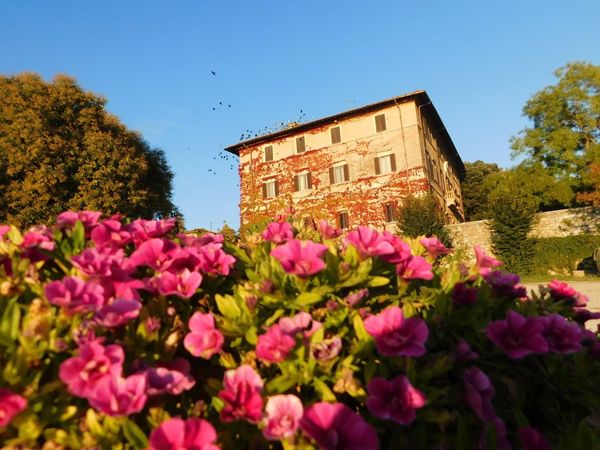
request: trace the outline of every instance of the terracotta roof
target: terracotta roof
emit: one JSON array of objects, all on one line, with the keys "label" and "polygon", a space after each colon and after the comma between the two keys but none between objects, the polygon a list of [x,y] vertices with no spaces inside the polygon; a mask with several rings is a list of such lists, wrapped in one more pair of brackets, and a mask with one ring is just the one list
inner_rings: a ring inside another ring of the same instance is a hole
[{"label": "terracotta roof", "polygon": [[417,104],[428,112],[430,117],[437,126],[435,131],[439,132],[446,141],[451,152],[450,158],[457,168],[462,179],[465,173],[464,165],[443,123],[425,90],[418,90],[394,97],[329,116],[318,119],[274,132],[236,143],[225,148],[224,150],[234,154],[239,155],[240,148],[250,147],[296,134],[331,123],[388,107],[398,103],[402,103],[413,99]]}]

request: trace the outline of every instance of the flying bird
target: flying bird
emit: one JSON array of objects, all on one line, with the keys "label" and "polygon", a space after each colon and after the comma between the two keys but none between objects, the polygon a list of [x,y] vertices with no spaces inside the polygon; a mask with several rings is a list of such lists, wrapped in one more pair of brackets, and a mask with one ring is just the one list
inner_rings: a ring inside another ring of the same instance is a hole
[{"label": "flying bird", "polygon": [[215,76],[216,76],[216,72],[211,70],[211,74]]}]

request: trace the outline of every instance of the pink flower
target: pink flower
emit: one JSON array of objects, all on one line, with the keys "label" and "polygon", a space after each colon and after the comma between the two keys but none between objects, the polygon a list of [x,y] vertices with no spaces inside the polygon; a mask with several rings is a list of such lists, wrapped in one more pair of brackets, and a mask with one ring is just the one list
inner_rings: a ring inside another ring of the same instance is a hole
[{"label": "pink flower", "polygon": [[523,286],[519,284],[521,278],[517,275],[512,273],[499,270],[495,270],[483,274],[484,279],[492,288],[495,293],[499,296],[503,296],[520,298],[527,296],[527,289]]},{"label": "pink flower", "polygon": [[206,359],[210,359],[215,354],[219,352],[224,342],[224,336],[219,330],[215,328],[214,316],[210,313],[204,314],[196,311],[189,320],[188,324],[190,331],[184,338],[184,346],[192,355]]},{"label": "pink flower", "polygon": [[402,425],[408,425],[414,421],[416,417],[416,409],[421,408],[426,404],[426,396],[419,390],[412,386],[408,378],[403,375],[398,375],[393,380],[389,381],[381,377],[376,377],[371,380],[367,386],[367,390],[369,394],[366,405],[370,412],[376,417],[383,419],[392,420]]},{"label": "pink flower", "polygon": [[11,229],[9,225],[0,225],[0,239],[2,239],[4,235],[8,233],[10,230]]},{"label": "pink flower", "polygon": [[178,273],[166,271],[153,279],[160,294],[165,295],[175,295],[182,298],[188,298],[192,297],[202,282],[202,275],[197,272],[186,269]]},{"label": "pink flower", "polygon": [[296,239],[292,239],[284,244],[277,247],[271,251],[271,256],[275,257],[281,264],[285,272],[303,277],[307,277],[316,274],[325,268],[325,263],[322,259],[329,248],[325,245],[315,243],[311,241],[301,241]]},{"label": "pink flower", "polygon": [[53,251],[55,247],[52,234],[48,228],[44,225],[39,225],[31,228],[23,235],[23,241],[20,246],[25,249],[24,256],[34,262],[47,260],[50,257],[46,254]]},{"label": "pink flower", "polygon": [[256,346],[256,356],[263,361],[272,362],[281,362],[285,360],[290,352],[294,347],[296,342],[294,338],[287,334],[283,333],[279,325],[273,325],[268,328],[267,332],[259,336]]},{"label": "pink flower", "polygon": [[396,269],[397,274],[402,278],[408,280],[416,279],[429,280],[433,279],[432,265],[426,261],[422,256],[410,256],[409,258],[397,264]]},{"label": "pink flower", "polygon": [[104,306],[95,314],[93,319],[95,323],[103,327],[110,328],[118,327],[138,317],[142,306],[139,300],[132,299],[116,299]]},{"label": "pink flower", "polygon": [[185,358],[177,358],[170,362],[159,364],[159,366],[154,368],[150,368],[145,371],[146,379],[146,393],[149,395],[155,395],[167,393],[171,395],[178,395],[187,390],[191,389],[195,384],[194,378],[190,376],[190,364]]},{"label": "pink flower", "polygon": [[0,388],[0,427],[6,427],[12,422],[13,418],[27,408],[28,401],[23,396],[16,394],[5,388]]},{"label": "pink flower", "polygon": [[387,240],[374,229],[364,226],[359,226],[358,228],[348,233],[345,239],[346,243],[352,244],[358,251],[361,257],[364,258],[382,255],[389,255],[394,253],[394,248]]},{"label": "pink flower", "polygon": [[428,254],[431,258],[435,259],[441,256],[448,254],[450,251],[437,237],[433,236],[429,238],[424,238],[419,241],[425,248]]},{"label": "pink flower", "polygon": [[310,348],[312,356],[317,360],[322,362],[326,362],[331,360],[337,357],[341,350],[342,346],[342,342],[340,336],[334,336],[320,342],[312,344]]},{"label": "pink flower", "polygon": [[208,421],[196,418],[188,418],[186,421],[177,417],[166,420],[160,426],[152,431],[150,435],[149,450],[220,450],[219,446],[213,444],[217,439],[216,431]]},{"label": "pink flower", "polygon": [[139,412],[144,408],[147,398],[145,393],[146,389],[146,378],[145,374],[136,374],[125,378],[118,376],[105,376],[98,381],[92,390],[87,393],[87,398],[91,406],[100,411],[110,416],[121,416],[128,415]]},{"label": "pink flower", "polygon": [[394,250],[393,253],[382,255],[381,259],[393,264],[398,264],[403,263],[411,257],[412,253],[409,245],[398,236],[386,231],[383,234],[384,239],[391,245]]},{"label": "pink flower", "polygon": [[178,245],[167,239],[154,238],[142,243],[130,256],[129,263],[132,267],[146,266],[160,272],[167,270],[173,263],[176,258],[181,257],[184,253]]},{"label": "pink flower", "polygon": [[543,321],[535,317],[526,318],[514,311],[509,311],[505,320],[501,320],[489,323],[487,327],[486,333],[489,339],[506,353],[511,359],[519,359],[531,353],[546,353],[548,350],[548,344],[542,334],[544,327]]},{"label": "pink flower", "polygon": [[122,347],[115,345],[103,346],[100,339],[95,339],[86,342],[81,345],[79,349],[79,355],[68,359],[61,363],[59,370],[59,378],[66,384],[71,394],[80,397],[86,397],[99,381],[107,376],[111,377],[120,376],[122,369],[124,358],[124,353]]},{"label": "pink flower", "polygon": [[131,240],[131,234],[121,223],[115,216],[108,219],[95,226],[91,233],[91,237],[97,247],[110,247],[121,248],[126,246]]},{"label": "pink flower", "polygon": [[503,264],[502,262],[497,260],[491,256],[485,254],[484,250],[480,246],[475,246],[474,249],[476,258],[476,262],[475,267],[478,271],[480,275],[483,275],[490,272],[490,269],[497,267]]},{"label": "pink flower", "polygon": [[317,227],[323,239],[332,239],[337,237],[343,234],[341,230],[332,226],[325,220],[319,220]]},{"label": "pink flower", "polygon": [[105,302],[104,293],[104,289],[98,284],[91,282],[86,282],[76,277],[66,277],[61,280],[52,281],[45,286],[44,290],[46,297],[50,303],[64,308],[67,314],[70,315],[91,311],[95,311],[101,308]]},{"label": "pink flower", "polygon": [[249,365],[242,365],[236,369],[226,371],[223,379],[224,389],[217,394],[226,403],[220,414],[222,421],[229,422],[234,420],[243,419],[252,422],[258,422],[262,416],[263,401],[261,395],[263,382],[259,375]]},{"label": "pink flower", "polygon": [[187,234],[181,234],[177,235],[183,245],[187,247],[191,247],[200,248],[208,244],[221,244],[225,241],[223,235],[219,234],[209,233],[205,233],[204,235],[198,236]]},{"label": "pink flower", "polygon": [[557,301],[564,300],[570,300],[576,297],[578,292],[573,288],[566,283],[555,279],[553,279],[548,285],[552,298]]},{"label": "pink flower", "polygon": [[216,244],[207,244],[201,247],[196,251],[196,255],[199,261],[199,269],[204,273],[208,274],[228,276],[232,268],[236,261],[234,257],[224,252],[221,248],[221,244]]},{"label": "pink flower", "polygon": [[566,318],[558,314],[552,314],[540,318],[543,324],[543,328],[542,335],[548,344],[548,350],[552,352],[565,354],[578,352],[582,350],[581,340],[585,337],[582,328],[576,323],[568,321]]},{"label": "pink flower", "polygon": [[364,288],[350,293],[343,299],[349,307],[355,307],[361,300],[367,296],[368,296],[369,292],[367,288]]},{"label": "pink flower", "polygon": [[57,224],[61,227],[71,227],[75,225],[78,221],[82,222],[87,234],[91,231],[93,227],[97,224],[102,214],[101,212],[93,211],[83,211],[75,212],[71,211],[67,211],[62,213],[57,216]]},{"label": "pink flower", "polygon": [[124,254],[122,250],[115,250],[110,247],[101,247],[99,248],[88,248],[84,250],[78,255],[72,257],[71,260],[74,266],[78,268],[83,273],[90,276],[102,276],[106,277],[112,275],[114,271],[118,271],[122,267],[124,259]]},{"label": "pink flower", "polygon": [[481,421],[486,422],[493,420],[496,416],[496,412],[491,402],[495,394],[495,389],[487,375],[475,365],[466,369],[463,376],[464,382],[464,389],[465,401]]},{"label": "pink flower", "polygon": [[265,241],[270,241],[276,244],[282,244],[288,240],[293,239],[293,231],[291,225],[287,222],[271,222],[267,227],[262,233],[262,236]]},{"label": "pink flower", "polygon": [[332,403],[320,402],[314,404],[306,410],[300,424],[302,431],[315,441],[322,450],[379,450],[379,445],[377,435],[372,427],[358,414],[342,403]]},{"label": "pink flower", "polygon": [[286,334],[294,338],[298,333],[302,333],[305,339],[311,336],[322,327],[321,323],[313,319],[309,313],[301,312],[292,317],[284,317],[279,320],[278,324],[282,333]]},{"label": "pink flower", "polygon": [[266,426],[263,431],[263,435],[270,440],[276,440],[288,438],[294,435],[298,429],[300,420],[304,412],[302,403],[300,399],[294,395],[278,395],[270,397],[265,408],[266,414]]},{"label": "pink flower", "polygon": [[176,223],[175,218],[170,218],[163,220],[150,220],[138,219],[134,221],[128,226],[128,230],[131,234],[132,239],[135,245],[139,245],[143,242],[153,238],[160,238],[164,236],[175,227]]},{"label": "pink flower", "polygon": [[396,306],[390,306],[377,315],[372,315],[364,320],[366,331],[374,337],[376,346],[379,353],[386,356],[421,356],[426,352],[425,345],[429,334],[428,329],[424,321],[419,318],[414,318],[404,319],[402,310]]},{"label": "pink flower", "polygon": [[460,282],[456,283],[452,292],[452,299],[456,305],[471,305],[476,303],[478,294],[478,289],[474,287],[470,287],[465,283]]},{"label": "pink flower", "polygon": [[524,450],[551,450],[550,444],[544,436],[539,432],[535,429],[531,427],[524,427],[518,429],[518,436]]},{"label": "pink flower", "polygon": [[465,362],[477,359],[480,357],[476,352],[472,350],[470,345],[467,341],[460,337],[454,350],[454,355],[457,361],[461,362]]}]

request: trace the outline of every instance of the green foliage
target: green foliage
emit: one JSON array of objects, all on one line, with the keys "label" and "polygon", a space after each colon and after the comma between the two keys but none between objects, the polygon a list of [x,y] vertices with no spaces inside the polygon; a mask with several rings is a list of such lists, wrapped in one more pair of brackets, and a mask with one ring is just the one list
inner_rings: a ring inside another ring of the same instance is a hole
[{"label": "green foliage", "polygon": [[439,205],[431,195],[428,194],[423,196],[408,196],[402,200],[402,204],[398,211],[398,230],[402,235],[413,238],[421,236],[431,237],[436,236],[447,246],[451,246],[452,242],[449,233],[446,228],[443,213]]},{"label": "green foliage", "polygon": [[592,257],[593,251],[600,246],[600,235],[589,235],[581,235],[547,238],[537,238],[535,243],[534,252],[531,262],[531,273],[543,275],[548,275],[550,271],[558,273],[570,274],[572,270],[576,269],[577,263]]},{"label": "green foliage", "polygon": [[82,90],[72,78],[60,75],[49,84],[33,73],[14,76],[0,76],[0,223],[9,222],[22,226],[49,222],[59,213],[65,210],[102,210],[108,213],[120,213],[133,218],[169,217],[178,213],[171,200],[172,181],[173,176],[162,150],[150,147],[138,133],[126,129],[117,118],[105,111],[106,100],[92,93]]},{"label": "green foliage", "polygon": [[526,188],[519,184],[515,173],[508,172],[495,187],[489,196],[492,216],[490,223],[492,245],[494,254],[505,263],[505,270],[521,274],[528,274],[530,267],[530,261],[533,256],[535,241],[528,236],[534,224],[536,209],[536,202],[531,193],[526,191]]},{"label": "green foliage", "polygon": [[490,188],[486,183],[487,178],[491,175],[503,171],[496,163],[486,163],[480,160],[471,163],[465,162],[466,175],[461,185],[465,215],[465,220],[470,221],[489,219],[490,215],[488,200],[488,196]]},{"label": "green foliage", "polygon": [[569,202],[574,201],[575,193],[587,190],[584,176],[590,163],[600,160],[600,66],[582,62],[572,62],[554,72],[559,81],[554,85],[548,86],[531,97],[523,109],[524,115],[533,122],[533,127],[524,129],[518,137],[513,138],[512,145],[515,156],[525,156],[530,163],[538,163],[559,183],[571,190]]}]

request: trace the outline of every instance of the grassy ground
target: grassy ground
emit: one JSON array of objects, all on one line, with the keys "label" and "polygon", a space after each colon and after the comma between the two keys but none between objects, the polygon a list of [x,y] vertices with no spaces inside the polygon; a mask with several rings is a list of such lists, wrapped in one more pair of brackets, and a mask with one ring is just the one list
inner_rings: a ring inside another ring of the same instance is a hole
[{"label": "grassy ground", "polygon": [[538,282],[541,283],[545,283],[549,282],[554,279],[557,279],[563,281],[576,281],[595,282],[600,283],[600,276],[591,276],[579,277],[560,275],[529,275],[527,276],[522,276],[521,281],[525,283],[534,283]]}]

